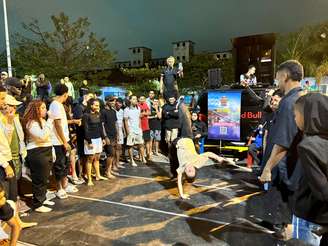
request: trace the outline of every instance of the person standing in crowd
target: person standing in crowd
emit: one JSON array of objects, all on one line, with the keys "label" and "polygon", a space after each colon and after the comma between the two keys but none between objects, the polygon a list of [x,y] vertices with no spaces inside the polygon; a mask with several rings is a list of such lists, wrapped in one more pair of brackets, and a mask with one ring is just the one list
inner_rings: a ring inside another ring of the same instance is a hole
[{"label": "person standing in crowd", "polygon": [[37,79],[35,85],[36,83],[37,96],[42,100],[47,100],[49,96],[49,85],[50,83],[46,78],[44,74],[40,74]]},{"label": "person standing in crowd", "polygon": [[140,117],[141,119],[141,113],[138,104],[137,96],[133,95],[132,94],[130,102],[130,106],[125,108],[124,111],[124,121],[125,129],[127,136],[127,142],[126,144],[128,149],[130,160],[131,165],[135,167],[137,166],[137,165],[134,160],[133,155],[133,148],[136,144],[139,150],[140,159],[143,163],[147,163],[144,157],[144,151],[142,131]]},{"label": "person standing in crowd", "polygon": [[32,191],[33,195],[32,202],[32,206],[36,212],[44,213],[52,211],[52,209],[46,206],[52,206],[56,203],[46,199],[47,187],[50,174],[53,164],[51,133],[53,129],[53,120],[49,118],[47,121],[45,119],[47,115],[47,111],[46,104],[40,100],[35,100],[30,103],[27,108],[23,118],[23,124],[27,145],[27,161],[31,170],[32,186]]},{"label": "person standing in crowd", "polygon": [[257,80],[255,75],[256,69],[257,68],[253,65],[250,65],[246,74],[242,74],[240,77],[240,84],[244,86],[256,86],[257,84]]},{"label": "person standing in crowd", "polygon": [[8,77],[8,73],[4,71],[1,72],[0,85],[3,86],[4,86],[5,81]]},{"label": "person standing in crowd", "polygon": [[207,135],[207,128],[206,123],[200,120],[199,121],[199,116],[197,112],[192,112],[191,118],[192,124],[193,137],[195,145],[196,151],[199,153],[200,148],[199,143],[200,139],[206,137]]},{"label": "person standing in crowd", "polygon": [[[328,144],[328,128],[327,124],[328,116],[328,97],[319,93],[310,93],[301,97],[296,101],[294,106],[295,120],[298,127],[303,133],[303,138],[297,147],[301,177],[297,188],[289,201],[293,216],[293,237],[303,240],[312,245],[319,245],[319,238],[318,234],[322,236],[320,245],[328,245],[328,194],[327,190],[328,180],[328,156],[327,152]],[[319,228],[320,224],[324,228]]]},{"label": "person standing in crowd", "polygon": [[116,114],[118,130],[117,138],[117,142],[116,159],[119,164],[119,167],[124,167],[120,161],[120,159],[123,152],[124,160],[125,160],[125,148],[124,151],[121,150],[123,150],[124,140],[126,137],[124,125],[124,112],[122,108],[123,106],[123,99],[119,98],[116,100],[116,104],[115,106],[116,110]]},{"label": "person standing in crowd", "polygon": [[[19,115],[16,114],[16,107],[22,103],[18,101],[12,96],[7,94],[5,99],[6,107],[2,111],[4,118],[3,124],[14,129],[11,135],[12,136],[8,136],[8,141],[10,145],[12,156],[12,161],[15,168],[15,175],[18,182],[22,175],[23,161],[25,160],[27,153],[26,147],[24,139],[24,134],[22,126],[20,122]],[[19,212],[28,211],[30,208],[26,206],[25,202],[19,199],[18,199],[17,203],[19,210]]]},{"label": "person standing in crowd", "polygon": [[90,99],[87,112],[84,115],[82,119],[82,124],[84,128],[85,139],[84,144],[84,153],[87,157],[87,177],[88,181],[87,186],[93,186],[94,184],[92,180],[92,166],[94,167],[96,175],[96,181],[102,180],[106,180],[108,179],[100,175],[100,166],[99,162],[101,153],[103,149],[103,139],[104,141],[106,136],[104,133],[103,125],[101,121],[100,110],[100,104],[98,99]]},{"label": "person standing in crowd", "polygon": [[79,94],[81,98],[85,95],[89,93],[90,89],[89,90],[88,82],[87,80],[83,80],[82,83],[82,84],[79,90]]},{"label": "person standing in crowd", "polygon": [[22,98],[26,97],[30,95],[31,95],[32,87],[32,81],[31,76],[27,75],[25,75],[23,80],[21,81],[22,83],[22,90],[21,95],[22,93]]},{"label": "person standing in crowd", "polygon": [[8,78],[5,83],[5,88],[7,89],[7,93],[12,96],[15,97],[16,100],[21,100],[22,92],[22,84],[20,80],[14,77],[10,77],[12,78]]},{"label": "person standing in crowd", "polygon": [[56,160],[53,168],[55,177],[57,184],[57,192],[56,194],[58,198],[63,199],[68,198],[65,188],[67,187],[67,176],[69,173],[69,159],[68,159],[71,148],[69,144],[69,130],[67,118],[64,106],[63,105],[68,97],[68,88],[63,84],[58,83],[56,86],[54,91],[56,95],[54,99],[51,103],[49,109],[49,118],[53,120],[53,128],[51,137],[52,139],[52,143],[54,147],[56,156]]},{"label": "person standing in crowd", "polygon": [[149,96],[146,100],[146,102],[149,108],[151,109],[155,96],[155,92],[152,90],[150,91],[149,92]]},{"label": "person standing in crowd", "polygon": [[74,101],[75,99],[75,92],[74,87],[68,76],[64,77],[63,81],[65,85],[66,85],[68,89],[68,93],[69,97],[71,97]]},{"label": "person standing in crowd", "polygon": [[[161,140],[161,126],[162,110],[159,104],[159,103],[158,99],[154,98],[153,101],[151,109],[151,114],[149,117],[150,137],[150,154],[155,153],[153,154],[157,156],[159,155],[159,144]],[[154,148],[154,153],[153,151],[153,146]],[[150,158],[151,160],[151,155]]]},{"label": "person standing in crowd", "polygon": [[131,96],[134,94],[130,91],[127,91],[125,95],[123,107],[124,105],[124,109],[125,108],[130,106],[130,102]]},{"label": "person standing in crowd", "polygon": [[[16,204],[18,196],[17,187],[17,182],[15,172],[15,168],[12,159],[11,149],[8,140],[12,138],[13,130],[14,132],[13,124],[2,124],[7,119],[3,119],[4,115],[3,117],[1,113],[0,118],[0,182],[4,187],[6,191],[5,193],[7,199],[12,201],[15,203],[14,208],[17,212],[17,204]],[[4,109],[6,105],[6,95],[7,97],[6,89],[0,85],[0,110]],[[26,223],[21,221],[18,215],[17,218],[20,225],[23,229],[37,225],[37,223]],[[9,121],[13,122],[13,115],[9,115]],[[7,120],[8,122],[8,115]]]},{"label": "person standing in crowd", "polygon": [[178,105],[174,96],[169,96],[169,98],[168,103],[167,103],[163,106],[162,111],[164,122],[165,134],[165,138],[166,142],[170,148],[171,143],[178,137],[178,130],[180,126],[179,118]]},{"label": "person standing in crowd", "polygon": [[[69,127],[69,133],[70,139],[69,143],[71,147],[71,149],[69,153],[70,167],[70,168],[72,175],[68,176],[73,184],[78,185],[79,185],[85,182],[81,179],[77,178],[76,170],[77,166],[76,165],[77,143],[77,133],[76,131],[77,127],[81,126],[81,119],[74,119],[73,116],[72,108],[73,104],[73,100],[72,97],[68,97],[64,104],[63,103],[65,110],[67,119]],[[71,189],[69,188],[67,187],[67,189]]]},{"label": "person standing in crowd", "polygon": [[[279,65],[277,71],[276,78],[279,83],[279,88],[284,94],[284,96],[280,102],[278,110],[276,112],[270,131],[271,139],[268,141],[265,152],[270,154],[266,162],[263,162],[263,170],[259,180],[264,183],[271,183],[274,185],[273,190],[278,189],[279,193],[276,193],[277,197],[274,201],[276,203],[271,207],[275,207],[276,210],[280,210],[274,222],[277,228],[281,228],[281,232],[285,231],[286,225],[291,223],[290,211],[284,201],[288,200],[289,191],[294,189],[295,183],[299,176],[298,172],[293,172],[297,162],[296,146],[299,141],[300,136],[294,117],[293,107],[296,100],[301,94],[302,90],[300,82],[303,78],[303,67],[298,61],[290,60]],[[287,214],[282,218],[279,214]],[[270,212],[274,213],[277,212],[273,210]]]},{"label": "person standing in crowd", "polygon": [[149,121],[148,117],[150,114],[150,109],[147,104],[145,96],[141,96],[139,99],[139,102],[138,106],[141,112],[141,128],[142,128],[144,144],[146,149],[146,155],[147,159],[150,159],[151,152],[150,145],[151,138],[150,135]]},{"label": "person standing in crowd", "polygon": [[[80,126],[78,124],[76,127],[76,140],[77,148],[78,162],[79,178],[76,173],[72,173],[73,184],[76,180],[80,184],[83,180],[82,176],[83,172],[86,176],[86,172],[87,158],[84,153],[84,144],[85,136],[83,122],[82,122]],[[84,94],[82,102],[75,104],[73,108],[73,119],[80,120],[82,121],[83,116],[86,112],[88,105],[88,101],[93,98],[93,93],[89,93],[85,95]]]},{"label": "person standing in crowd", "polygon": [[116,177],[112,174],[116,174],[115,171],[118,171],[118,161],[120,161],[116,159],[116,154],[117,148],[116,150],[117,138],[118,129],[117,122],[117,118],[116,114],[115,105],[116,101],[114,97],[109,97],[106,101],[106,107],[101,112],[101,121],[103,125],[105,132],[106,137],[105,140],[106,145],[105,146],[105,151],[107,156],[106,163],[106,174],[108,178],[114,178]]},{"label": "person standing in crowd", "polygon": [[176,99],[180,98],[179,97],[179,92],[178,87],[177,78],[182,76],[182,72],[181,70],[174,67],[175,62],[175,58],[171,56],[167,58],[167,67],[165,68],[161,74],[160,81],[160,94],[163,95],[165,100],[168,101],[170,96],[176,97],[174,98]]}]

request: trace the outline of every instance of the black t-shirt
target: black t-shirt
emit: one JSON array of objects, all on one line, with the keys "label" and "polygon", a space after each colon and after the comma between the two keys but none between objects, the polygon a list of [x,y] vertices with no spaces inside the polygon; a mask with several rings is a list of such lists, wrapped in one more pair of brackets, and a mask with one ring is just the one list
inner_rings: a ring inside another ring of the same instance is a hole
[{"label": "black t-shirt", "polygon": [[177,80],[178,76],[178,69],[176,68],[171,68],[167,67],[169,68],[164,69],[162,73],[164,86],[164,90],[170,92],[178,90]]},{"label": "black t-shirt", "polygon": [[154,107],[151,107],[151,115],[149,115],[153,117],[156,116],[156,118],[153,118],[149,119],[149,126],[150,130],[154,130],[153,131],[157,130],[161,130],[161,120],[158,118],[157,117],[156,111]]},{"label": "black t-shirt", "polygon": [[82,119],[84,128],[85,135],[85,139],[89,142],[87,143],[91,143],[91,139],[104,138],[103,128],[102,125],[101,118],[99,113],[85,113]]},{"label": "black t-shirt", "polygon": [[12,207],[6,202],[4,206],[0,207],[0,220],[3,221],[9,221],[14,215],[14,211]]},{"label": "black t-shirt", "polygon": [[103,109],[101,113],[101,120],[104,124],[105,129],[106,131],[107,137],[111,139],[116,138],[117,135],[116,126],[117,119],[116,112],[114,109]]}]

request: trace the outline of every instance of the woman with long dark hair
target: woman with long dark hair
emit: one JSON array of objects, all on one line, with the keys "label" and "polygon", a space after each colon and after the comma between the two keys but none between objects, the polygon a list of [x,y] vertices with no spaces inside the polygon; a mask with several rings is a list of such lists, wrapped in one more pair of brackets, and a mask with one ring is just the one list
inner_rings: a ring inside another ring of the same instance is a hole
[{"label": "woman with long dark hair", "polygon": [[101,177],[99,163],[100,155],[103,150],[103,141],[106,137],[104,128],[101,121],[100,110],[100,103],[98,99],[91,99],[88,103],[88,108],[82,119],[82,124],[84,127],[85,134],[84,149],[84,153],[87,157],[87,177],[88,181],[87,185],[90,186],[94,185],[92,181],[92,166],[94,167],[96,175],[96,180],[106,180],[108,179],[102,176]]},{"label": "woman with long dark hair", "polygon": [[26,138],[27,148],[27,161],[30,167],[32,181],[33,203],[33,207],[35,211],[43,213],[52,211],[52,209],[43,205],[53,206],[54,202],[46,200],[47,185],[53,162],[51,135],[51,131],[53,122],[49,119],[46,121],[47,110],[46,105],[42,100],[36,100],[29,103],[23,118],[23,126]]}]

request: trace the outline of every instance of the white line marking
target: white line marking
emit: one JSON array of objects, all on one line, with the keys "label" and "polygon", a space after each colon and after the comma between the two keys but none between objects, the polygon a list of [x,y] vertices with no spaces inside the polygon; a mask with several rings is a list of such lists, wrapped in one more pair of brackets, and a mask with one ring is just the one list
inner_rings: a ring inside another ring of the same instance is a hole
[{"label": "white line marking", "polygon": [[[238,184],[232,184],[227,186],[223,186],[221,187],[217,185],[206,185],[194,183],[191,185],[198,187],[202,187],[210,189],[222,189],[234,187],[238,186]],[[139,176],[135,176],[122,174],[117,175],[121,177],[132,178],[141,179],[153,181],[157,181],[156,178],[151,178]],[[167,180],[162,180],[165,181],[170,181],[169,177]]]},{"label": "white line marking", "polygon": [[175,216],[183,218],[188,218],[203,221],[209,222],[222,225],[228,225],[232,223],[222,222],[224,221],[222,221],[205,218],[200,217],[196,216],[191,216],[184,214],[175,213],[157,209],[149,208],[144,207],[135,205],[128,204],[117,202],[106,200],[85,197],[73,195],[69,195],[69,197],[79,199],[92,201],[105,203],[115,205],[133,208],[146,211],[151,212],[159,213],[168,215]]},{"label": "white line marking", "polygon": [[175,216],[182,218],[187,218],[201,221],[210,222],[216,224],[222,225],[223,227],[227,226],[231,226],[250,230],[259,231],[270,234],[272,234],[272,232],[268,230],[269,231],[264,231],[263,229],[259,230],[258,228],[253,228],[247,225],[237,224],[235,223],[237,222],[227,222],[216,220],[201,217],[195,216],[190,216],[185,214],[181,214],[167,211],[156,209],[148,208],[140,206],[111,201],[107,200],[92,198],[85,197],[73,195],[69,195],[69,197],[84,200],[99,202],[120,206],[143,210],[145,211],[164,214],[168,215]]}]

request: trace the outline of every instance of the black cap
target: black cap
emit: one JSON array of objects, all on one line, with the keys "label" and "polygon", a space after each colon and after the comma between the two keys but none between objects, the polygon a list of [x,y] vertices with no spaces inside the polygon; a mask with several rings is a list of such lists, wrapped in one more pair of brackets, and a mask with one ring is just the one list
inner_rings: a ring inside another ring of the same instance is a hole
[{"label": "black cap", "polygon": [[18,79],[14,77],[11,77],[5,80],[5,85],[10,86],[16,87],[17,88],[21,88],[22,86],[22,84],[19,79]]},{"label": "black cap", "polygon": [[123,99],[121,98],[117,98],[116,102],[118,102],[122,104],[124,103]]}]

